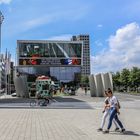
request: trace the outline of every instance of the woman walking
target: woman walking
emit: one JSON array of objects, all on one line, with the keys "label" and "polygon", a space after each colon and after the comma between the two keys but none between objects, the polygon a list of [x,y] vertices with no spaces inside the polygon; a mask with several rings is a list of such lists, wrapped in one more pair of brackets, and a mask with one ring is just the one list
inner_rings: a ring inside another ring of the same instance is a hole
[{"label": "woman walking", "polygon": [[109,133],[110,127],[111,129],[113,119],[115,119],[116,123],[117,122],[121,129],[121,132],[124,132],[125,130],[123,126],[123,125],[119,119],[117,115],[117,113],[120,114],[118,105],[118,101],[116,97],[112,95],[114,94],[112,92],[109,88],[108,92],[108,96],[109,98],[108,97],[109,105],[107,105],[110,109],[110,114],[109,121],[108,125],[107,130],[104,131],[104,133]]},{"label": "woman walking", "polygon": [[[104,92],[106,93],[104,93],[106,97],[105,101],[103,102],[105,103],[103,111],[103,115],[100,128],[99,127],[98,131],[103,131],[103,128],[105,124],[106,119],[110,112],[109,107],[108,108],[109,100],[108,102],[109,99],[107,91]],[[116,129],[115,127],[115,131],[119,130],[118,126],[115,120],[113,118],[113,121],[115,125]]]}]

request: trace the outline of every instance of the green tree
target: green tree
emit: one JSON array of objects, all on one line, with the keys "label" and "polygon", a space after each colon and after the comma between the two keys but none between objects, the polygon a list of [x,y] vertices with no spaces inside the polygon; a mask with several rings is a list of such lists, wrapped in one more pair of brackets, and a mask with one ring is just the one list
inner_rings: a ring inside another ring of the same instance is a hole
[{"label": "green tree", "polygon": [[128,88],[130,84],[130,73],[129,69],[124,68],[121,72],[121,74],[120,81],[122,85],[125,89],[127,91]]},{"label": "green tree", "polygon": [[121,77],[120,72],[115,72],[117,73],[112,73],[113,85],[115,90],[120,90],[121,82],[120,75]]},{"label": "green tree", "polygon": [[120,72],[112,73],[113,83],[115,91],[116,90],[122,90],[121,87],[125,88],[127,92],[128,88],[130,88],[131,91],[136,91],[138,92],[139,87],[140,89],[140,68],[136,67],[134,67],[130,70],[125,68],[126,69],[124,69]]},{"label": "green tree", "polygon": [[89,80],[88,76],[84,75],[81,76],[81,81],[79,81],[83,84],[89,85],[87,84],[89,84]]},{"label": "green tree", "polygon": [[140,69],[137,67],[133,67],[131,71],[130,72],[130,80],[131,82],[130,85],[132,89],[133,87],[134,91],[137,91],[138,87],[140,87]]}]

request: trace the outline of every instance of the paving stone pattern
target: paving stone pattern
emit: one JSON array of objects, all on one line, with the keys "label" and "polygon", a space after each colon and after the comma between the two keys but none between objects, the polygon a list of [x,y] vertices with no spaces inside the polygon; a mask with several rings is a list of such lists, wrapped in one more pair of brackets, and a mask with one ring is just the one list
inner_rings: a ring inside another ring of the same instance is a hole
[{"label": "paving stone pattern", "polygon": [[122,134],[119,132],[114,132],[112,127],[110,134],[102,134],[102,132],[97,132],[97,128],[99,127],[101,119],[102,113],[101,114],[101,109],[83,109],[85,110],[79,109],[0,109],[0,140],[112,140],[140,140],[140,121],[139,117],[140,115],[140,111],[138,110],[133,109],[129,110],[129,109],[122,110],[121,115],[120,117],[124,124],[127,130],[127,134]]}]

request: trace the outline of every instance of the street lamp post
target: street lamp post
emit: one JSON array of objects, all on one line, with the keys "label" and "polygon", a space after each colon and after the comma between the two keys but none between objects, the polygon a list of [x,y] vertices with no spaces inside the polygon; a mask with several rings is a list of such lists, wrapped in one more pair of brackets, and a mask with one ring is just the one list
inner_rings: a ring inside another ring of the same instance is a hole
[{"label": "street lamp post", "polygon": [[1,26],[4,19],[4,17],[1,11],[0,12],[0,56],[1,54]]},{"label": "street lamp post", "polygon": [[[2,60],[1,59],[2,59],[2,56],[1,56],[1,26],[4,19],[4,17],[1,11],[0,11],[0,67],[2,66]],[[0,91],[1,91],[1,83],[2,81],[1,81],[1,76],[0,76]],[[1,75],[1,73],[0,74]],[[1,69],[1,68],[0,68]],[[1,72],[1,71],[0,71]]]}]

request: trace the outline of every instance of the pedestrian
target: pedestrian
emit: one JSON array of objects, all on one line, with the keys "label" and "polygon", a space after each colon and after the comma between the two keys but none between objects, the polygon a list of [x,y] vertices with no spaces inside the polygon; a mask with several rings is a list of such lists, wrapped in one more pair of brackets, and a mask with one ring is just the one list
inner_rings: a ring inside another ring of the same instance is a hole
[{"label": "pedestrian", "polygon": [[85,87],[85,95],[87,95],[87,87]]},{"label": "pedestrian", "polygon": [[107,130],[104,131],[104,133],[109,133],[110,127],[111,129],[113,119],[115,119],[115,120],[118,124],[121,129],[121,132],[124,132],[125,130],[125,129],[122,123],[119,119],[117,113],[120,114],[118,104],[118,100],[117,99],[113,94],[111,90],[110,88],[108,91],[108,95],[109,99],[108,97],[109,104],[106,106],[110,108],[110,114],[109,121],[108,125]]},{"label": "pedestrian", "polygon": [[[100,128],[99,127],[98,131],[103,131],[103,128],[105,124],[107,116],[108,116],[110,111],[108,106],[109,102],[108,99],[109,99],[107,91],[105,91],[104,94],[106,97],[104,103],[105,103],[104,108],[102,112],[103,112],[103,115]],[[116,129],[115,127],[115,131],[119,130],[119,128],[115,120],[113,118],[113,121],[115,125]]]}]

